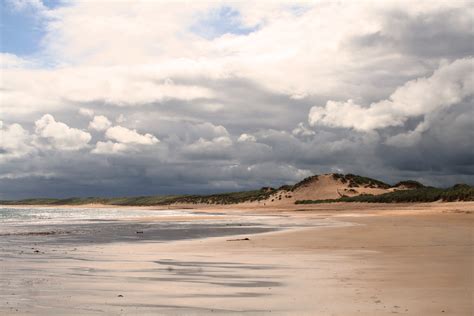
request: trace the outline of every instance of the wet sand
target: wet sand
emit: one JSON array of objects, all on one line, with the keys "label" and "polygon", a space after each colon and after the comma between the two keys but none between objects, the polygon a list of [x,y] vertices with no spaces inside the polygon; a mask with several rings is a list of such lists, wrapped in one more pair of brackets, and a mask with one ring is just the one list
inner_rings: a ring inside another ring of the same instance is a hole
[{"label": "wet sand", "polygon": [[[469,315],[473,314],[474,268],[474,243],[473,239],[474,203],[441,203],[390,205],[345,204],[334,204],[257,209],[253,206],[233,207],[203,207],[198,211],[204,214],[195,218],[151,218],[115,223],[98,231],[97,226],[79,237],[71,235],[0,236],[0,315],[87,315],[91,314],[120,315],[241,315],[412,315]],[[174,238],[158,238],[167,234],[163,227],[174,228],[177,220],[185,231],[172,231]],[[222,213],[217,223],[209,213]],[[192,229],[193,221],[197,224],[192,234],[185,229]],[[182,239],[183,234],[192,239]]]}]

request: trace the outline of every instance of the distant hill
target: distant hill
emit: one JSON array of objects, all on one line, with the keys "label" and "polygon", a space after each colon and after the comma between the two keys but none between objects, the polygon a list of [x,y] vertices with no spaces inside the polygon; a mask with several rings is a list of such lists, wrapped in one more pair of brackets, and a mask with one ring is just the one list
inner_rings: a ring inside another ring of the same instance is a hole
[{"label": "distant hill", "polygon": [[293,185],[284,185],[277,189],[269,187],[264,187],[259,190],[206,195],[176,195],[106,198],[95,197],[58,199],[32,199],[0,201],[4,205],[73,205],[96,204],[137,206],[170,205],[201,204],[247,204],[275,206],[293,204],[304,204],[338,202],[377,202],[382,203],[405,202],[429,202],[441,200],[446,201],[474,201],[474,188],[468,185],[460,184],[448,189],[443,189],[427,187],[420,183],[412,180],[402,181],[392,186],[379,180],[352,174],[339,174],[335,173],[311,176]]}]

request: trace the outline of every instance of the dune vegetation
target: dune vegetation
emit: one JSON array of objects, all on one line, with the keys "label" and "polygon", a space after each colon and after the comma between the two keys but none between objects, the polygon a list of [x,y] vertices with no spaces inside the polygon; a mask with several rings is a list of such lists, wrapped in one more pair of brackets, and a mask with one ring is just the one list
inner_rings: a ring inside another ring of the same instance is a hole
[{"label": "dune vegetation", "polygon": [[104,198],[96,197],[77,197],[61,199],[54,199],[44,198],[17,200],[6,200],[0,201],[0,204],[7,205],[73,205],[96,204],[114,205],[135,206],[169,205],[174,204],[234,204],[264,200],[274,191],[261,189],[261,190],[246,191],[207,195],[176,195],[125,197]]},{"label": "dune vegetation", "polygon": [[[269,187],[264,187],[258,190],[225,193],[206,195],[161,195],[151,196],[117,197],[108,198],[104,197],[76,197],[60,199],[46,198],[41,198],[18,200],[6,200],[0,201],[1,205],[77,205],[94,204],[136,206],[170,205],[175,204],[219,204],[224,205],[248,202],[268,201],[273,202],[278,196],[289,195],[300,190],[316,190],[323,190],[327,187],[316,186],[318,179],[330,177],[346,189],[342,191],[348,193],[361,192],[356,196],[347,196],[341,193],[342,197],[331,199],[306,199],[294,200],[295,204],[309,204],[343,202],[395,203],[400,202],[464,201],[474,201],[474,187],[463,184],[459,184],[447,189],[428,187],[414,180],[401,181],[393,186],[375,179],[351,174],[334,174],[322,176],[316,175],[305,179],[293,185],[284,185],[277,189]],[[380,189],[387,193],[377,194],[368,194],[362,192],[374,192]]]},{"label": "dune vegetation", "polygon": [[357,202],[380,203],[396,203],[419,202],[428,202],[443,201],[447,202],[458,201],[474,201],[474,187],[464,184],[458,184],[454,186],[446,189],[430,187],[421,187],[410,190],[399,190],[392,192],[376,195],[363,194],[358,196],[348,197],[342,197],[337,199],[315,200],[299,200],[294,203],[298,204],[316,204],[323,203],[346,202]]}]

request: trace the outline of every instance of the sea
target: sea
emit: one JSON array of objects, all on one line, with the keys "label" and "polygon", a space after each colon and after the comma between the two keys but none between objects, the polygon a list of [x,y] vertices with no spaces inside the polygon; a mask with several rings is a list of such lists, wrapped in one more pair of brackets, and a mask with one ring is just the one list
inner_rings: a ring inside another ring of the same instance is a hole
[{"label": "sea", "polygon": [[[177,240],[266,232],[282,229],[279,225],[268,224],[262,217],[242,217],[237,220],[228,218],[225,214],[217,213],[205,213],[206,220],[192,219],[204,214],[189,210],[182,209],[170,210],[157,210],[138,208],[112,208],[76,207],[0,206],[0,243],[23,242],[35,241],[41,243],[56,243],[60,242],[77,243],[99,243],[125,241],[155,241],[159,242]],[[171,220],[174,216],[177,220]]]}]

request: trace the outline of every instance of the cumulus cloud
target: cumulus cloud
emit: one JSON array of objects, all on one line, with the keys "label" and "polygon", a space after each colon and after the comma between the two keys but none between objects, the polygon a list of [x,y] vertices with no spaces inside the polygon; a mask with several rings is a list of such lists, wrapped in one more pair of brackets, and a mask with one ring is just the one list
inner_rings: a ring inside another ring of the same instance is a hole
[{"label": "cumulus cloud", "polygon": [[111,122],[109,121],[107,117],[100,115],[98,116],[94,116],[93,120],[89,123],[89,129],[92,129],[98,131],[102,131],[107,129],[111,126]]},{"label": "cumulus cloud", "polygon": [[11,159],[20,158],[35,150],[31,143],[31,135],[20,125],[15,123],[8,125],[0,121],[0,161],[5,161]]},{"label": "cumulus cloud", "polygon": [[[195,142],[199,139],[212,139],[222,137],[230,138],[230,135],[227,129],[222,125],[216,125],[210,122],[186,122],[177,124],[177,126],[183,126],[183,129],[178,128],[175,133],[180,136],[181,139],[187,143]],[[177,128],[175,127],[173,130]]]},{"label": "cumulus cloud", "polygon": [[423,116],[443,108],[449,107],[457,104],[466,98],[473,96],[474,92],[474,85],[473,58],[463,58],[448,64],[441,65],[430,77],[411,80],[395,90],[388,99],[373,103],[366,107],[356,104],[352,99],[345,102],[328,101],[324,107],[313,106],[309,114],[309,123],[313,126],[320,125],[334,127],[350,128],[360,131],[370,131],[376,129],[381,129],[392,126],[399,126],[405,123],[409,118]]},{"label": "cumulus cloud", "polygon": [[91,152],[91,153],[96,154],[116,154],[124,152],[128,149],[127,145],[122,143],[116,143],[111,141],[107,141],[105,142],[99,141]]},{"label": "cumulus cloud", "polygon": [[41,141],[45,141],[46,145],[50,145],[56,149],[63,150],[77,150],[86,147],[91,139],[91,135],[88,133],[78,129],[70,127],[64,123],[56,121],[52,115],[46,114],[35,122],[35,130]]},{"label": "cumulus cloud", "polygon": [[183,151],[185,155],[191,158],[198,159],[225,159],[230,157],[231,153],[230,149],[233,143],[231,139],[227,136],[221,136],[212,139],[208,139],[200,138],[195,142],[191,144],[186,146]]},{"label": "cumulus cloud", "polygon": [[208,140],[201,138],[195,143],[194,142],[191,146],[195,148],[206,149],[216,146],[220,148],[224,147],[228,147],[232,144],[232,140],[228,137],[223,136],[221,137],[217,137],[211,140]]},{"label": "cumulus cloud", "polygon": [[425,120],[419,124],[415,129],[392,136],[388,137],[385,144],[397,147],[408,147],[413,146],[417,143],[422,139],[422,133],[429,129],[429,123]]},{"label": "cumulus cloud", "polygon": [[254,136],[250,134],[249,134],[244,133],[240,135],[237,141],[240,142],[256,142],[256,140],[255,136]]},{"label": "cumulus cloud", "polygon": [[300,122],[297,127],[293,129],[292,134],[296,136],[310,136],[315,135],[315,132],[307,127],[303,122]]},{"label": "cumulus cloud", "polygon": [[92,109],[84,108],[80,108],[79,111],[78,111],[80,115],[88,117],[93,117],[94,115],[94,111]]},{"label": "cumulus cloud", "polygon": [[107,129],[106,134],[105,134],[107,138],[117,141],[121,143],[129,144],[152,145],[157,143],[160,141],[156,137],[148,133],[144,134],[140,134],[135,130],[131,130],[127,128],[120,126],[115,126]]}]

